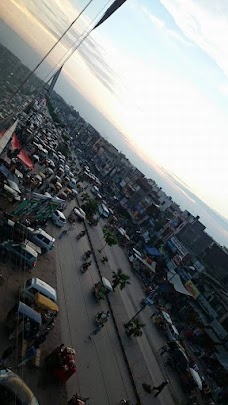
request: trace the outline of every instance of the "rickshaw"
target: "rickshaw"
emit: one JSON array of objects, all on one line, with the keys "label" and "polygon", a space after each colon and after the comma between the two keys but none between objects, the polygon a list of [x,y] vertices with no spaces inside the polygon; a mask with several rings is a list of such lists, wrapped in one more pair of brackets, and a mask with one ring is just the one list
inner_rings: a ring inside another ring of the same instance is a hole
[{"label": "rickshaw", "polygon": [[65,383],[76,371],[75,354],[75,350],[69,347],[62,348],[63,344],[60,347],[56,349],[45,358],[46,366],[47,368],[54,377],[58,380]]},{"label": "rickshaw", "polygon": [[23,331],[23,336],[25,340],[29,340],[29,339],[34,337],[38,332],[42,322],[41,314],[36,311],[32,308],[20,301],[18,305],[17,303],[8,313],[6,321],[6,325],[9,331],[9,340],[14,339],[12,338],[19,336]]},{"label": "rickshaw", "polygon": [[104,277],[102,277],[101,281],[95,284],[93,288],[93,293],[95,296],[98,302],[102,299],[104,300],[108,293],[113,290],[112,286],[108,279],[107,279]]},{"label": "rickshaw", "polygon": [[50,321],[55,317],[56,317],[59,311],[59,309],[58,305],[51,300],[40,293],[36,293],[34,302],[33,307],[37,312],[41,314],[43,323],[46,323]]}]

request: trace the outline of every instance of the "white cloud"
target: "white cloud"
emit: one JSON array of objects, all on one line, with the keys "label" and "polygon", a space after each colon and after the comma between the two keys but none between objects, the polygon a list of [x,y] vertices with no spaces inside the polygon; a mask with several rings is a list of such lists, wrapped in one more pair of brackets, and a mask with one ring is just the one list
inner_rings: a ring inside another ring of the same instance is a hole
[{"label": "white cloud", "polygon": [[228,77],[228,49],[227,45],[228,31],[228,5],[227,0],[206,0],[208,1],[200,0],[161,0],[161,2],[174,19],[176,23],[186,37],[193,42],[209,55],[217,64]]},{"label": "white cloud", "polygon": [[167,27],[165,21],[164,21],[156,16],[147,8],[143,6],[142,8],[141,6],[141,10],[148,19],[152,22],[154,26],[161,30],[171,38],[176,40],[188,46],[189,46],[192,44],[188,41],[181,35],[176,31],[173,30]]}]

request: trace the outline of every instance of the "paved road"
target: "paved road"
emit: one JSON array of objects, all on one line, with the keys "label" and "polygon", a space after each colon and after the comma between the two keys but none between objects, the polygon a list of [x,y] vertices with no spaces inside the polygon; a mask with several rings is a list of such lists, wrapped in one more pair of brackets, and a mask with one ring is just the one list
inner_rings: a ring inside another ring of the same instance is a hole
[{"label": "paved road", "polygon": [[[163,360],[158,352],[159,350],[166,342],[165,338],[160,333],[154,325],[150,317],[155,307],[150,308],[146,307],[138,316],[141,321],[146,325],[143,329],[143,336],[137,339],[139,345],[154,385],[158,385],[167,378],[170,382],[169,386],[160,394],[159,398],[162,404],[170,405],[174,403],[179,403],[185,399],[176,375],[166,369],[163,364]],[[120,294],[122,300],[122,304],[125,310],[126,318],[122,322],[127,322],[140,308],[140,300],[145,297],[142,287],[136,275],[132,272],[130,264],[127,259],[124,252],[119,246],[116,245],[111,247],[106,246],[101,255],[97,254],[101,258],[105,253],[109,259],[109,266],[100,264],[110,280],[113,272],[120,268],[130,276],[131,285],[126,287]],[[94,228],[88,228],[94,245],[98,250],[103,244],[103,236],[102,227],[106,221],[100,220],[99,225]],[[108,269],[110,265],[112,269]]]},{"label": "paved road", "polygon": [[[90,340],[88,338],[89,333],[95,329],[95,315],[101,309],[108,310],[107,303],[97,304],[92,294],[92,288],[95,282],[100,279],[94,264],[88,272],[82,274],[79,269],[82,262],[82,255],[89,247],[87,236],[77,241],[75,236],[82,229],[82,225],[77,224],[76,229],[69,233],[69,235],[60,240],[57,237],[56,250],[56,261],[58,285],[58,295],[61,317],[62,339],[64,344],[74,347],[76,351],[77,370],[77,374],[70,379],[67,385],[69,396],[77,392],[84,396],[90,397],[90,405],[98,405],[114,405],[118,404],[121,399],[128,398],[134,403],[136,402],[129,374],[122,353],[114,325],[111,318],[102,331]],[[52,232],[56,236],[61,232],[53,227]]]}]

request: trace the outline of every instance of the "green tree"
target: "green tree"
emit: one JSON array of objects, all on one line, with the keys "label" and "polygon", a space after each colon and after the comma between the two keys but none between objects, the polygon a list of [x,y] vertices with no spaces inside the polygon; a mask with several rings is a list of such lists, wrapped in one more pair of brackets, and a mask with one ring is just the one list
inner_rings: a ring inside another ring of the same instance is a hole
[{"label": "green tree", "polygon": [[114,290],[118,285],[120,286],[120,290],[122,290],[127,286],[125,285],[130,284],[130,280],[129,282],[130,277],[126,274],[120,269],[118,269],[117,272],[113,272],[113,277],[112,275],[113,282],[112,286]]},{"label": "green tree", "polygon": [[103,228],[103,236],[105,241],[105,245],[100,249],[98,250],[101,254],[101,252],[105,247],[107,245],[112,246],[117,244],[118,242],[118,240],[115,234],[108,229],[107,228]]},{"label": "green tree", "polygon": [[125,328],[125,332],[128,337],[131,337],[133,335],[135,337],[139,337],[143,335],[142,329],[145,325],[136,318],[135,319],[130,322],[131,323],[126,324]]},{"label": "green tree", "polygon": [[86,193],[82,193],[81,198],[81,199],[84,203],[85,200],[86,203],[90,201],[91,199],[88,193],[84,192]]},{"label": "green tree", "polygon": [[98,207],[98,204],[96,200],[94,199],[90,199],[86,201],[85,204],[82,205],[82,208],[85,212],[87,216],[88,217],[90,218],[94,216],[97,211]]},{"label": "green tree", "polygon": [[67,158],[69,154],[69,148],[67,144],[63,142],[61,142],[58,147],[57,150],[64,154]]}]

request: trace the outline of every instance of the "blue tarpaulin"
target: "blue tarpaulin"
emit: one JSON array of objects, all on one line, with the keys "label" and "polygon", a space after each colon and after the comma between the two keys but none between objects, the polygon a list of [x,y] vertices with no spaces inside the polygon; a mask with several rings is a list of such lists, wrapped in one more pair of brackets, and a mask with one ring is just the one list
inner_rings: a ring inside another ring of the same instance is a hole
[{"label": "blue tarpaulin", "polygon": [[145,250],[149,255],[158,257],[162,256],[158,249],[154,247],[146,246],[145,245]]}]

